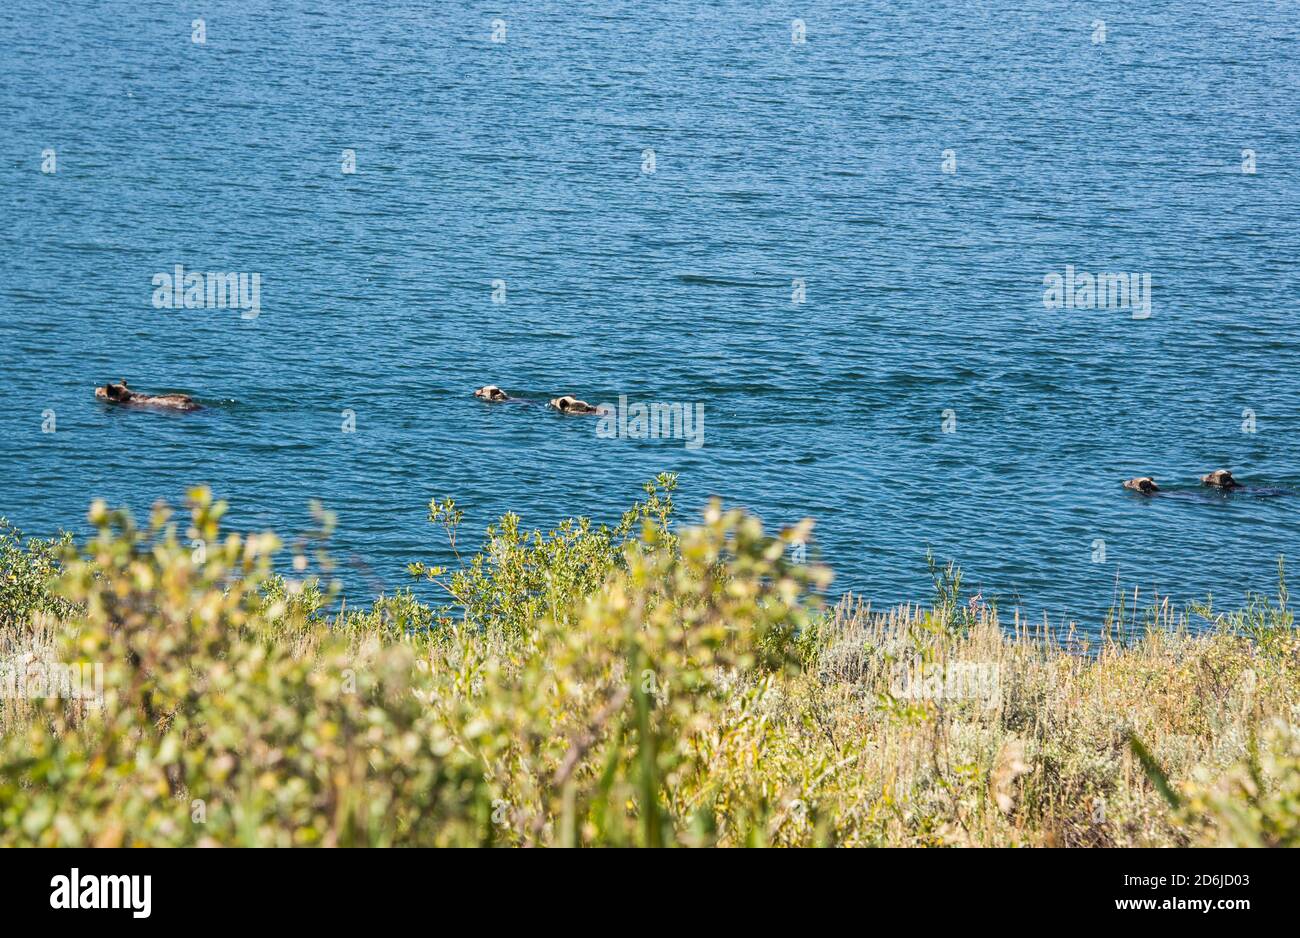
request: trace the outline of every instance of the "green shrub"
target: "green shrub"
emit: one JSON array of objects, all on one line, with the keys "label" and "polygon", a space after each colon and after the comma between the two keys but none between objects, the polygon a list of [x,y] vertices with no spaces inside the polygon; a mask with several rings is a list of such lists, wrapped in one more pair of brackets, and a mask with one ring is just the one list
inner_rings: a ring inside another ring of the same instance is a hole
[{"label": "green shrub", "polygon": [[[764,536],[755,519],[713,509],[704,526],[677,537],[666,532],[667,509],[637,512],[611,533],[576,524],[550,539],[518,537],[510,524],[490,544],[457,584],[467,613],[413,645],[407,629],[383,627],[362,635],[356,615],[340,614],[338,628],[321,616],[317,587],[271,577],[274,536],[221,536],[217,523],[225,507],[197,489],[187,536],[208,544],[203,560],[182,544],[166,510],[157,509],[147,531],[98,503],[90,514],[98,534],[66,562],[58,590],[74,608],[60,646],[63,661],[105,663],[103,706],[49,699],[42,719],[6,737],[0,776],[0,842],[54,844],[425,844],[607,841],[658,844],[682,837],[672,805],[673,783],[692,772],[690,741],[726,703],[725,682],[743,671],[789,663],[790,640],[803,620],[801,597],[812,574],[784,563],[784,543]],[[555,544],[605,566],[602,584]],[[639,520],[642,536],[610,549]],[[365,615],[390,621],[384,603]],[[314,636],[308,655],[301,635]]]},{"label": "green shrub", "polygon": [[72,539],[70,534],[58,539],[24,539],[21,532],[4,519],[0,517],[0,629],[13,630],[29,622],[34,614],[44,614],[58,618],[67,616],[71,611],[67,602],[54,595],[50,587],[58,572],[57,561]]}]

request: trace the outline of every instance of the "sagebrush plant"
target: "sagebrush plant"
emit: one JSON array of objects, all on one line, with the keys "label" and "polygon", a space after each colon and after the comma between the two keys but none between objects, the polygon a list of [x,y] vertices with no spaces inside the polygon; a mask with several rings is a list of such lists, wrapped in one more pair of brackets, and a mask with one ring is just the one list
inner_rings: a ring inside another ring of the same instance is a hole
[{"label": "sagebrush plant", "polygon": [[[1239,614],[1196,608],[1202,630],[1163,611],[1154,626],[1089,645],[999,618],[994,606],[963,601],[959,569],[935,565],[934,603],[877,613],[851,598],[822,608],[830,571],[790,561],[789,545],[810,539],[810,522],[772,535],[754,517],[712,503],[695,526],[674,521],[674,476],[661,475],[613,528],[576,518],[542,534],[507,514],[466,561],[458,552],[463,513],[449,498],[432,501],[429,519],[444,530],[457,568],[410,567],[443,595],[430,605],[405,588],[359,607],[346,599],[326,549],[332,518],[296,544],[290,577],[274,574],[275,536],[221,534],[222,503],[196,488],[184,522],[160,507],[142,529],[125,513],[92,506],[95,535],[78,548],[0,530],[0,603],[4,648],[36,658],[105,663],[104,702],[0,698],[0,843],[131,845],[1066,845],[1295,844],[1298,820],[1296,712],[1300,650],[1282,579],[1278,604],[1254,600]],[[965,667],[996,678],[976,695],[944,681]]]}]

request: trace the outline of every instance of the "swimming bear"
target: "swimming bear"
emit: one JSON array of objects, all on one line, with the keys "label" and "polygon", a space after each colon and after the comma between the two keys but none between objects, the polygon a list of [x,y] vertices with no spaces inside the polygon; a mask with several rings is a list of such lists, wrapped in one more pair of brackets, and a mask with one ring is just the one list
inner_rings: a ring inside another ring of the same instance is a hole
[{"label": "swimming bear", "polygon": [[1206,485],[1212,486],[1223,489],[1241,488],[1241,484],[1234,479],[1231,472],[1225,469],[1218,469],[1201,477],[1201,482]]},{"label": "swimming bear", "polygon": [[500,402],[510,400],[509,395],[496,385],[487,385],[475,391],[473,396],[492,402]]},{"label": "swimming bear", "polygon": [[96,398],[110,403],[187,411],[202,409],[200,405],[187,395],[183,394],[151,395],[135,392],[128,388],[126,381],[123,379],[117,384],[110,383],[95,389]]},{"label": "swimming bear", "polygon": [[604,408],[594,406],[571,396],[566,395],[549,401],[549,406],[563,413],[586,414],[600,414],[606,412]]},{"label": "swimming bear", "polygon": [[1122,482],[1123,487],[1134,490],[1142,494],[1147,495],[1160,491],[1153,477],[1138,477]]}]

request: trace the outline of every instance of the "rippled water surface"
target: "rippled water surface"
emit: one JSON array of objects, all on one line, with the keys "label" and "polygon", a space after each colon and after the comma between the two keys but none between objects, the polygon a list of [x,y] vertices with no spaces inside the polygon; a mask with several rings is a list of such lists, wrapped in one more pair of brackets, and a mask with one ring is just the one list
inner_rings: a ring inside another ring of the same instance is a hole
[{"label": "rippled water surface", "polygon": [[[778,524],[811,515],[837,584],[886,603],[927,596],[926,547],[965,566],[968,584],[1034,615],[1097,622],[1119,585],[1230,604],[1276,584],[1276,558],[1300,548],[1300,497],[1200,496],[1194,477],[1223,465],[1250,482],[1300,490],[1300,182],[1300,14],[1294,4],[889,3],[517,3],[209,3],[202,9],[152,2],[46,5],[19,0],[0,7],[0,202],[4,214],[0,295],[0,512],[32,533],[81,528],[92,496],[143,509],[204,480],[231,501],[234,527],[303,530],[313,497],[339,512],[338,543],[357,591],[403,584],[405,562],[441,556],[424,508],[431,496],[454,496],[475,530],[509,509],[540,527],[577,512],[612,522],[656,471],[677,470],[687,516],[715,493]],[[529,397],[704,403],[705,444],[597,438],[593,420],[476,401],[469,392],[487,382]],[[1122,310],[1045,310],[1043,276],[1066,268],[1150,273],[1154,303],[1148,320]],[[261,313],[153,307],[151,277],[174,268],[261,273]],[[138,388],[186,390],[212,406],[195,416],[123,412],[95,402],[92,386],[122,377]],[[1144,500],[1118,485],[1139,473],[1189,492]],[[190,41],[194,17],[205,17],[206,44]],[[791,42],[792,17],[806,22],[807,43]],[[57,173],[41,173],[42,150],[56,150]],[[341,172],[343,150],[356,150],[357,173]],[[791,302],[794,279],[806,281],[806,303]],[[494,18],[506,21],[505,42],[491,42]],[[957,173],[942,172],[943,150],[954,150]],[[1243,149],[1255,151],[1256,173],[1243,173]],[[341,432],[344,409],[355,411],[356,432]]]}]

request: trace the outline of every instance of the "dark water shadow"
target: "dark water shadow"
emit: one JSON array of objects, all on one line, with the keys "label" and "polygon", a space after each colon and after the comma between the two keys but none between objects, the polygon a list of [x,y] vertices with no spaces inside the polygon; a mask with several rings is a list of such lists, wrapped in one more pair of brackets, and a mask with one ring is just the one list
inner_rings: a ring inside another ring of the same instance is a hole
[{"label": "dark water shadow", "polygon": [[1224,502],[1241,499],[1258,498],[1270,498],[1297,494],[1297,490],[1281,487],[1248,485],[1231,489],[1220,489],[1208,487],[1163,488],[1156,492],[1143,496],[1149,498],[1164,498],[1204,502]]}]

